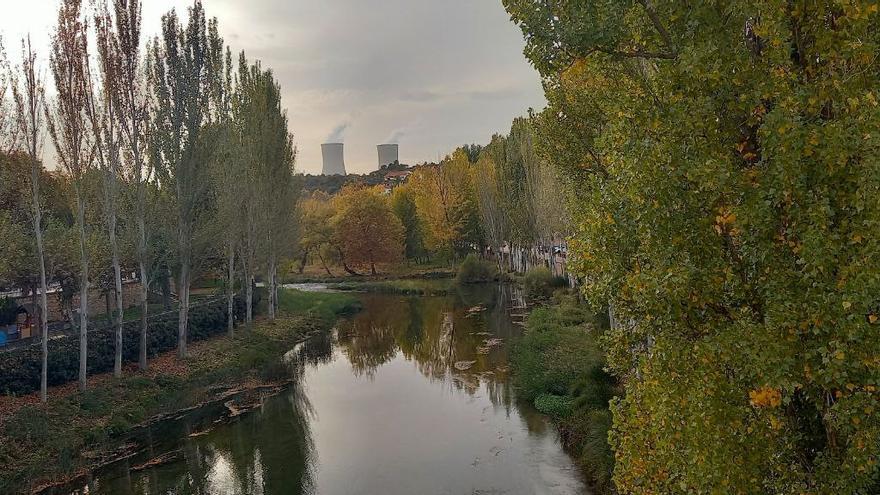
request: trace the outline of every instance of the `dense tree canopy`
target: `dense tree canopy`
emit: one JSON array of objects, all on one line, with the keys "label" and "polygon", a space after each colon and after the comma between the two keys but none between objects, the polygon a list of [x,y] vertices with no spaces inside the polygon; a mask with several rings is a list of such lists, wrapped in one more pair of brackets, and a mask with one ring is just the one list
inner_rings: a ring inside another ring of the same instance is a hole
[{"label": "dense tree canopy", "polygon": [[615,482],[623,493],[870,493],[877,492],[880,418],[877,412],[880,342],[876,337],[880,278],[872,268],[878,261],[876,242],[880,109],[877,99],[878,4],[871,2],[744,2],[700,3],[636,1],[587,3],[505,0],[505,5],[526,36],[526,54],[543,75],[549,106],[538,118],[544,153],[555,161],[572,185],[576,233],[571,243],[590,301],[611,304],[618,324],[605,338],[611,368],[625,383],[626,396],[614,405]]}]

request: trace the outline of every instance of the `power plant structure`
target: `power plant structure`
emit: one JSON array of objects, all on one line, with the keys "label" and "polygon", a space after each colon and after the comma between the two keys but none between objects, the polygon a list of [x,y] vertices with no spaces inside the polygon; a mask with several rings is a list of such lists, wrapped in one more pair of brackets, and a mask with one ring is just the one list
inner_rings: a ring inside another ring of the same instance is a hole
[{"label": "power plant structure", "polygon": [[344,160],[344,143],[326,143],[321,145],[323,160],[322,175],[346,175],[346,172]]},{"label": "power plant structure", "polygon": [[378,165],[380,169],[390,164],[399,163],[399,148],[398,144],[381,144],[377,146],[378,154]]}]

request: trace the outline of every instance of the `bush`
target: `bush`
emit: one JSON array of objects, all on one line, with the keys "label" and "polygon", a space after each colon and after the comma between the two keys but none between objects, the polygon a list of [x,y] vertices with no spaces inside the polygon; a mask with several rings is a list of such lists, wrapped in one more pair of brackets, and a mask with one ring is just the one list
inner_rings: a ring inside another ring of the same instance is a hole
[{"label": "bush", "polygon": [[479,259],[476,255],[471,254],[467,256],[460,266],[457,272],[456,279],[459,284],[470,284],[491,282],[497,280],[497,269],[495,265],[488,261]]},{"label": "bush", "polygon": [[[32,345],[13,349],[0,353],[0,393],[8,395],[22,395],[38,390],[40,385],[41,353],[39,341]],[[79,336],[75,333],[69,333],[50,339],[48,346],[48,386],[60,385],[77,379],[79,367]],[[226,332],[226,301],[223,299],[191,308],[189,318],[188,341],[204,340]],[[115,326],[92,329],[88,335],[88,374],[107,372],[113,369],[115,349]],[[157,316],[150,320],[148,334],[148,357],[177,348],[177,335],[178,317],[176,313]],[[123,362],[136,362],[139,356],[140,320],[124,323],[123,328]],[[236,320],[242,320],[245,308],[244,302],[236,297],[234,311]]]},{"label": "bush", "polygon": [[591,477],[597,493],[610,493],[614,458],[607,439],[611,424],[609,401],[618,393],[616,381],[604,371],[604,357],[597,343],[597,335],[592,314],[572,297],[558,297],[555,306],[537,308],[528,318],[526,331],[513,348],[514,383],[521,398],[532,402],[539,411],[552,417],[557,421],[564,445],[577,459]]},{"label": "bush", "polygon": [[540,301],[546,301],[552,298],[554,292],[557,288],[564,287],[567,283],[564,278],[553,276],[549,269],[545,267],[536,267],[528,271],[524,277],[524,287],[526,296],[530,299]]},{"label": "bush", "polygon": [[542,413],[557,419],[569,417],[573,413],[574,400],[570,397],[551,394],[540,394],[534,401],[535,408]]}]

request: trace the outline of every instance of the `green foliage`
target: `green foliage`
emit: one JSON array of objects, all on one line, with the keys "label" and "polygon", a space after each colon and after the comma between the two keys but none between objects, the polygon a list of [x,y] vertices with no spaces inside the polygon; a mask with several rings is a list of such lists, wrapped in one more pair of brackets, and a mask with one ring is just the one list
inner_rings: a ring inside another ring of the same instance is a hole
[{"label": "green foliage", "polygon": [[395,214],[400,221],[404,228],[404,239],[405,255],[407,259],[411,259],[420,260],[426,256],[426,250],[424,244],[424,233],[422,223],[418,215],[417,209],[413,193],[405,186],[395,188],[392,194],[391,202],[391,206]]},{"label": "green foliage", "polygon": [[354,313],[360,309],[360,302],[351,294],[328,292],[309,292],[282,288],[279,292],[279,311],[283,314],[298,314],[309,313],[327,321],[335,320],[336,316]]},{"label": "green foliage", "polygon": [[609,482],[615,461],[607,439],[611,424],[611,414],[608,408],[609,402],[618,392],[615,380],[603,370],[604,360],[598,345],[592,314],[572,297],[558,299],[554,305],[535,309],[529,317],[524,335],[514,346],[512,361],[514,368],[514,383],[521,398],[532,402],[538,410],[556,419],[566,448],[571,451],[591,478],[599,493],[609,493],[611,486]]},{"label": "green foliage", "polygon": [[548,107],[538,118],[541,152],[555,161],[571,186],[576,233],[569,245],[588,298],[598,305],[611,304],[617,324],[604,338],[609,368],[625,383],[626,395],[614,403],[615,482],[620,493],[875,493],[880,491],[880,375],[877,325],[880,320],[877,229],[880,213],[874,192],[880,182],[880,67],[874,62],[880,41],[880,7],[873,1],[833,2],[554,2],[537,9],[533,0],[504,0],[504,4],[526,35],[526,54],[544,77]]},{"label": "green foliage", "polygon": [[456,280],[458,284],[469,284],[490,282],[496,280],[498,276],[497,267],[492,263],[486,260],[483,260],[472,254],[466,257],[459,267],[456,276]]},{"label": "green foliage", "polygon": [[536,267],[527,271],[523,279],[523,284],[527,298],[537,301],[545,301],[550,299],[556,289],[565,286],[566,280],[558,277],[554,277],[548,268],[544,267]]},{"label": "green foliage", "polygon": [[[20,395],[40,389],[40,345],[35,343],[25,347],[15,348],[0,354],[0,393]],[[78,335],[66,334],[50,340],[48,347],[48,385],[54,387],[77,379],[79,366]],[[218,301],[214,303],[193,307],[189,315],[189,326],[188,341],[204,340],[226,332],[226,301]],[[88,336],[88,373],[93,374],[113,370],[115,342],[115,326],[90,329]],[[148,333],[148,355],[153,356],[175,348],[177,344],[177,314],[167,314],[151,320]],[[140,321],[132,321],[123,326],[123,362],[137,362],[139,354]],[[235,307],[236,320],[242,320],[245,304],[237,297]]]},{"label": "green foliage", "polygon": [[534,405],[537,410],[556,419],[569,417],[573,411],[574,400],[570,397],[551,394],[541,394],[534,399]]}]

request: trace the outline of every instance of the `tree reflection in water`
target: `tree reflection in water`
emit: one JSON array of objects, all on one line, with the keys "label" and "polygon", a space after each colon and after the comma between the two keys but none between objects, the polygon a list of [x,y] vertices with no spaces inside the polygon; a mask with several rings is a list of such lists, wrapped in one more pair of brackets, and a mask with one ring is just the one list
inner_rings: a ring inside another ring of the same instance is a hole
[{"label": "tree reflection in water", "polygon": [[[336,331],[315,337],[285,353],[283,360],[295,383],[279,396],[269,398],[256,410],[219,426],[212,424],[219,411],[208,409],[175,421],[161,423],[141,433],[136,440],[147,447],[144,454],[101,471],[88,487],[88,494],[223,494],[317,493],[319,482],[330,493],[347,487],[355,479],[364,484],[365,493],[409,493],[405,487],[436,486],[440,483],[484,483],[488,487],[508,487],[511,493],[531,493],[528,487],[555,486],[549,493],[579,493],[579,483],[546,420],[529,407],[516,403],[509,377],[508,352],[510,343],[521,333],[521,327],[512,323],[509,312],[521,312],[519,294],[508,286],[460,289],[446,297],[410,297],[369,294],[360,296],[365,310],[339,323]],[[171,462],[133,473],[131,468],[159,455],[177,452]],[[402,478],[388,470],[403,463],[408,466]],[[309,400],[310,393],[322,409],[321,419]],[[422,437],[434,439],[430,449],[423,449]],[[389,372],[379,379],[379,370],[386,365]],[[470,404],[476,404],[474,412],[467,412]]]},{"label": "tree reflection in water", "polygon": [[[398,352],[415,364],[420,373],[432,381],[441,381],[472,395],[484,388],[495,406],[511,408],[512,392],[509,379],[508,342],[519,334],[520,330],[509,321],[508,308],[517,304],[516,294],[508,286],[483,286],[456,289],[450,297],[397,297],[368,294],[361,296],[365,310],[339,326],[338,343],[356,375],[373,377],[378,368],[394,359]],[[480,349],[488,338],[500,339],[503,344],[489,348],[487,353],[481,353]],[[456,369],[456,362],[475,362],[467,369]],[[468,311],[478,306],[484,307],[485,311]]]}]

